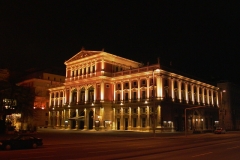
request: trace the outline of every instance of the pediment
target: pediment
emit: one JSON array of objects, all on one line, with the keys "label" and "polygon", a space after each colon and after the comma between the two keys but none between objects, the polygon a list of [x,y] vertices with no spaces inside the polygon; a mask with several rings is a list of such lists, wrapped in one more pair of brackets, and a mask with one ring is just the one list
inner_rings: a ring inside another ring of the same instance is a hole
[{"label": "pediment", "polygon": [[96,54],[101,53],[101,51],[89,51],[83,50],[81,51],[71,58],[64,63],[67,63],[72,62],[77,60],[85,58]]}]

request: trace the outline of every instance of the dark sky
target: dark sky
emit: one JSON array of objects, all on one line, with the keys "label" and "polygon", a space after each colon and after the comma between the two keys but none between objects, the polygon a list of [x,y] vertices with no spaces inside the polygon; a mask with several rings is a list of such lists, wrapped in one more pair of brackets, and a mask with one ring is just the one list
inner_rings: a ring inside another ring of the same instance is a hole
[{"label": "dark sky", "polygon": [[239,3],[234,3],[227,1],[193,2],[173,1],[172,2],[160,0],[153,1],[149,0],[143,1],[117,1],[105,0],[93,1],[89,0],[63,1],[42,0],[28,1],[17,1],[0,0],[0,68],[25,69],[34,67],[51,66],[64,66],[64,61],[69,59],[82,49],[82,45],[87,50],[100,50],[103,48],[107,52],[147,64],[157,63],[157,58],[160,57],[160,62],[165,65],[169,65],[172,60],[172,67],[208,80],[216,81],[219,80],[229,80],[236,83],[240,80],[239,71],[240,65],[238,56],[240,49],[240,25],[239,20],[240,16]]}]

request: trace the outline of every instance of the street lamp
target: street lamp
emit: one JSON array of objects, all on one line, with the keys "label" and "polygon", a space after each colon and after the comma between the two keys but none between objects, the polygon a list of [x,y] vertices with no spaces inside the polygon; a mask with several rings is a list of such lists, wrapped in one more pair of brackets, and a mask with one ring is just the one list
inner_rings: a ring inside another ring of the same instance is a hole
[{"label": "street lamp", "polygon": [[153,83],[153,88],[152,92],[153,96],[152,94],[153,100],[153,119],[152,117],[153,123],[153,129],[152,127],[154,136],[155,138],[156,134],[156,119],[155,112],[156,108],[155,103],[155,96],[156,98],[155,93],[155,85],[154,72],[156,71],[160,71],[160,69],[156,69],[152,71]]}]

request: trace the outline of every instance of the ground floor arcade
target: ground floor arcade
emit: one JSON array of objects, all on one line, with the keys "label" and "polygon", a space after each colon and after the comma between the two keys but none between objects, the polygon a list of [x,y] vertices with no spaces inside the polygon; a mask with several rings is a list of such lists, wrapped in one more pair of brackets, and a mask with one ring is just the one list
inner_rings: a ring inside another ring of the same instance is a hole
[{"label": "ground floor arcade", "polygon": [[218,109],[211,107],[192,109],[187,111],[186,116],[186,124],[185,121],[185,114],[184,110],[187,106],[181,106],[173,104],[163,104],[157,104],[154,108],[149,105],[135,106],[130,104],[126,106],[122,105],[105,104],[107,105],[102,104],[98,106],[89,106],[84,108],[80,106],[68,107],[56,108],[49,111],[49,127],[58,127],[68,129],[91,130],[122,130],[145,131],[151,131],[154,124],[157,130],[174,131],[184,131],[186,126],[188,130],[201,130],[199,131],[208,130],[212,130],[218,126]]}]

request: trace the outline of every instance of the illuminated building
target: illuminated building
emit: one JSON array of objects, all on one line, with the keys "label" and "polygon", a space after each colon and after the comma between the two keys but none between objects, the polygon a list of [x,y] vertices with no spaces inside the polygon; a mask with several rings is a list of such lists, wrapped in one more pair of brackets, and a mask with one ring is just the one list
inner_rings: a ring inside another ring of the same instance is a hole
[{"label": "illuminated building", "polygon": [[197,80],[177,73],[163,66],[158,62],[157,64],[144,66],[143,64],[102,51],[92,51],[82,50],[65,62],[66,68],[66,77],[64,86],[55,87],[50,89],[49,117],[50,125],[56,127],[75,129],[84,129],[89,130],[93,129],[116,130],[128,130],[147,131],[152,130],[153,120],[156,119],[155,126],[157,130],[167,130],[171,131],[178,130],[184,130],[184,109],[190,107],[203,106],[201,108],[188,111],[187,118],[188,130],[212,130],[218,123],[218,87]]},{"label": "illuminated building", "polygon": [[[48,115],[49,97],[49,93],[48,89],[52,87],[62,86],[65,80],[65,76],[59,75],[57,71],[56,70],[58,69],[44,69],[46,70],[33,71],[22,78],[22,80],[16,85],[30,87],[34,88],[35,92],[35,98],[33,106],[33,120],[32,125],[34,125],[38,127],[47,127],[49,122],[48,121]],[[23,124],[26,125],[22,128],[26,128],[27,124]]]},{"label": "illuminated building", "polygon": [[239,98],[240,96],[240,87],[230,82],[226,82],[222,81],[217,84],[220,90],[219,107],[219,125],[227,130],[240,130],[240,110],[239,106],[240,102]]}]

